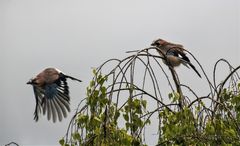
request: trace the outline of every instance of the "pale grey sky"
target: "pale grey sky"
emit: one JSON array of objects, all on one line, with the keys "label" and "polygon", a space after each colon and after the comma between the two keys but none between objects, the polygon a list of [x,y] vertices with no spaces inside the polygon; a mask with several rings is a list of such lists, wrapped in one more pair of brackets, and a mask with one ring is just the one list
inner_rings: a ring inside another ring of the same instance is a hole
[{"label": "pale grey sky", "polygon": [[[38,123],[33,122],[33,113],[35,105],[35,101],[31,87],[26,85],[27,81],[43,69],[47,67],[56,67],[66,73],[81,79],[85,82],[81,84],[69,81],[71,96],[71,106],[73,112],[78,103],[85,95],[85,90],[89,81],[92,77],[91,71],[91,67],[97,67],[104,61],[111,58],[122,58],[128,55],[124,51],[140,49],[149,46],[152,41],[158,38],[162,38],[174,42],[182,44],[194,54],[202,64],[207,73],[211,76],[213,64],[220,58],[224,58],[230,61],[235,66],[240,64],[240,2],[236,0],[203,0],[199,1],[195,0],[123,0],[119,1],[107,0],[0,0],[0,64],[1,68],[0,79],[0,90],[1,94],[0,111],[1,118],[0,123],[0,146],[9,142],[14,141],[22,145],[58,145],[58,140],[65,134],[72,112],[63,122],[54,124],[51,122],[47,121],[46,117],[42,117]],[[178,69],[179,75],[186,83],[191,83],[194,89],[199,89],[198,93],[202,93],[203,87],[198,84],[194,84],[193,78],[188,78],[194,73],[183,67]],[[153,145],[154,140],[148,139],[149,145]],[[148,133],[150,138],[154,133]]]}]

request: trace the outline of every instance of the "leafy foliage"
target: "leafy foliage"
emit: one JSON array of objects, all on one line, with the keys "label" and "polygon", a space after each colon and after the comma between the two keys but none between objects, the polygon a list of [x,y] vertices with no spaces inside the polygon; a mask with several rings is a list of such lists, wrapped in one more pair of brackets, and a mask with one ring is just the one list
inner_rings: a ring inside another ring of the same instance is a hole
[{"label": "leafy foliage", "polygon": [[[168,67],[173,77],[173,81],[169,79],[167,71],[158,60],[165,59],[151,54],[151,50],[155,50],[158,48],[146,48],[121,60],[115,59],[111,59],[105,62],[98,68],[93,70],[93,78],[90,82],[86,90],[86,97],[80,103],[69,125],[66,135],[58,142],[63,146],[88,146],[92,145],[109,146],[131,146],[129,145],[140,146],[147,145],[145,140],[146,136],[145,130],[147,126],[151,126],[154,121],[158,120],[158,125],[155,125],[158,134],[158,138],[155,143],[160,146],[169,145],[197,145],[201,146],[216,145],[240,145],[240,87],[238,71],[240,67],[234,68],[225,60],[221,59],[215,64],[213,74],[213,82],[211,82],[203,70],[209,89],[209,94],[205,96],[199,96],[188,86],[180,82],[176,72],[171,66]],[[222,82],[217,85],[215,77],[217,68],[220,62],[224,62],[228,64],[230,73]],[[141,79],[137,78],[134,74],[142,75]],[[194,59],[195,57],[189,52]],[[184,90],[188,88],[188,92]],[[162,78],[165,78],[165,83]],[[176,90],[174,89],[175,84]]]},{"label": "leafy foliage", "polygon": [[[136,133],[143,126],[144,122],[140,117],[141,114],[143,114],[146,107],[146,100],[141,100],[137,99],[129,100],[121,109],[117,109],[115,104],[111,102],[107,97],[107,88],[103,85],[107,80],[107,76],[103,76],[101,73],[97,73],[95,69],[93,71],[95,78],[90,83],[89,87],[87,87],[87,92],[86,105],[80,110],[84,112],[77,112],[74,120],[76,128],[71,134],[70,140],[71,145],[99,145],[103,146],[108,145],[140,145],[141,139],[128,134],[129,130]],[[124,117],[126,128],[120,128],[117,126],[117,122],[120,116]],[[62,139],[58,142],[63,146],[69,146],[68,142]]]}]

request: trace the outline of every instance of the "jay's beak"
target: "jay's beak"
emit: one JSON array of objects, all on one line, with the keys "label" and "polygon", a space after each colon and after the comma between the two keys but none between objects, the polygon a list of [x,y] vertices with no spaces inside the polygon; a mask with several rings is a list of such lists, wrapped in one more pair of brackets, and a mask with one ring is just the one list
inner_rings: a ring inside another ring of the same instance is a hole
[{"label": "jay's beak", "polygon": [[32,80],[30,80],[25,84],[33,84]]}]

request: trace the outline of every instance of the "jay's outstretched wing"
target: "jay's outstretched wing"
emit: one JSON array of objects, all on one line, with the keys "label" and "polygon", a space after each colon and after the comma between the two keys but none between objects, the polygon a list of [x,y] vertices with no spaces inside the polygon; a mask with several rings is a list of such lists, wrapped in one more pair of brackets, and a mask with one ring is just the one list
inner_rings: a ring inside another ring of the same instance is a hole
[{"label": "jay's outstretched wing", "polygon": [[36,101],[36,105],[34,113],[34,120],[38,122],[39,116],[42,112],[47,115],[48,120],[52,119],[54,123],[55,121],[56,123],[57,119],[60,121],[67,116],[67,112],[70,112],[70,105],[69,88],[66,79],[69,78],[80,82],[82,81],[78,79],[64,74],[59,70],[55,68],[47,68],[41,72],[35,77],[29,80],[27,83],[33,86]]},{"label": "jay's outstretched wing", "polygon": [[52,117],[53,122],[57,122],[56,121],[58,117],[59,122],[60,121],[65,117],[67,116],[67,111],[70,112],[70,105],[69,101],[70,101],[68,85],[67,86],[66,78],[62,77],[59,78],[59,79],[54,82],[55,83],[45,85],[44,88],[34,86],[34,92],[36,100],[36,105],[34,115],[34,119],[38,122],[39,114],[42,110],[44,115],[47,114],[47,117],[49,121]]}]

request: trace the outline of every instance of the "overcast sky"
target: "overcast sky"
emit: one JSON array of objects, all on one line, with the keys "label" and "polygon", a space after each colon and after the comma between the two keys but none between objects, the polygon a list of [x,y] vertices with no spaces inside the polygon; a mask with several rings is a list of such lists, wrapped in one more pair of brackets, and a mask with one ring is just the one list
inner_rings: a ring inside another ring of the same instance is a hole
[{"label": "overcast sky", "polygon": [[[71,106],[73,112],[78,103],[85,95],[85,90],[92,76],[91,71],[91,67],[97,67],[104,61],[111,58],[122,58],[126,56],[125,51],[140,49],[149,46],[154,39],[161,38],[174,42],[182,44],[195,55],[209,75],[211,76],[212,68],[215,62],[220,58],[224,58],[228,60],[235,66],[240,65],[240,2],[236,0],[153,0],[81,0],[0,0],[0,94],[1,101],[0,104],[0,145],[14,141],[22,145],[58,145],[58,141],[65,133],[72,114],[72,112],[63,122],[54,124],[51,122],[47,121],[46,117],[41,117],[37,124],[33,119],[33,114],[35,105],[35,101],[32,88],[25,84],[28,80],[46,67],[56,67],[66,73],[83,80],[84,82],[80,84],[76,82],[69,82],[71,95]],[[179,75],[185,81],[190,84],[201,93],[202,86],[194,83],[196,76],[184,66],[178,69]],[[150,139],[148,144],[153,145],[152,140]],[[151,136],[155,133],[147,133]]]}]

